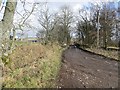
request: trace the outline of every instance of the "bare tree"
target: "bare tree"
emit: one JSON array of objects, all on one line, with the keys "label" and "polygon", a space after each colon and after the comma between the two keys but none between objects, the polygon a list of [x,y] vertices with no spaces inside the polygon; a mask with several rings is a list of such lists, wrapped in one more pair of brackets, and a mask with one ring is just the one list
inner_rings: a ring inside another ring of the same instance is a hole
[{"label": "bare tree", "polygon": [[[60,33],[59,41],[62,43],[64,43],[69,44],[71,39],[70,36],[70,28],[72,24],[73,20],[73,13],[70,8],[69,6],[62,6],[59,13],[59,27],[60,25],[59,30],[59,35]],[[61,35],[62,35],[62,36],[61,37]],[[61,42],[61,41],[62,41],[63,42]]]},{"label": "bare tree", "polygon": [[[13,30],[12,28],[13,35],[12,33],[13,36],[10,46],[11,51],[14,47],[14,43],[17,29],[18,30],[21,30],[23,32],[25,27],[29,28],[33,28],[32,27],[29,23],[28,21],[30,17],[33,13],[36,7],[37,3],[36,2],[30,3],[24,0],[25,1],[20,2],[22,3],[23,11],[25,12],[21,13],[20,11],[16,10],[15,15],[16,13],[16,17],[20,20],[17,20],[13,25]],[[31,7],[29,10],[24,7],[27,5],[29,4]],[[18,2],[18,4],[19,4],[19,3]]]},{"label": "bare tree", "polygon": [[[80,18],[78,22],[77,27],[78,32],[80,32],[79,37],[80,38],[81,38],[84,44],[89,44],[89,46],[92,44],[97,46],[98,47],[103,47],[107,48],[107,46],[112,44],[112,39],[111,39],[114,35],[113,33],[115,28],[116,16],[116,9],[112,7],[111,9],[110,5],[111,3],[107,2],[109,3],[100,3],[96,5],[92,4],[91,5],[89,8],[83,8],[83,10],[81,10],[79,16],[80,14]],[[112,3],[113,5],[115,4],[113,3]]]},{"label": "bare tree", "polygon": [[78,41],[80,44],[89,46],[93,44],[96,40],[95,37],[96,39],[96,26],[95,28],[96,23],[95,19],[96,19],[94,14],[96,13],[95,9],[91,8],[90,10],[88,9],[87,8],[87,7],[82,8],[84,9],[79,10],[79,15],[78,19],[77,28]]},{"label": "bare tree", "polygon": [[111,38],[113,35],[113,33],[112,33],[114,30],[115,23],[113,22],[115,22],[116,14],[115,12],[116,10],[110,8],[110,7],[109,3],[103,3],[103,4],[100,14],[100,23],[102,27],[101,30],[101,34],[103,45],[102,46],[106,49],[109,44],[110,46]]},{"label": "bare tree", "polygon": [[[46,44],[53,39],[51,33],[52,35],[52,32],[54,29],[58,21],[57,17],[56,19],[56,14],[51,14],[49,11],[49,7],[48,9],[47,2],[42,9],[40,11],[38,18],[39,23],[42,27],[42,34],[44,31],[44,37],[45,44]],[[42,35],[40,34],[41,32],[40,30],[37,35],[39,38],[39,35]],[[40,36],[40,38],[44,38],[43,37]]]}]

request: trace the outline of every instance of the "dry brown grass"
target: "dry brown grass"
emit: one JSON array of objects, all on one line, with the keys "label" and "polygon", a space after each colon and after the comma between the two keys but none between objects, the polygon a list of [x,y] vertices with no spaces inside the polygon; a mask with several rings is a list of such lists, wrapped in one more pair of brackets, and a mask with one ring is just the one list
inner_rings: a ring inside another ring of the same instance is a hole
[{"label": "dry brown grass", "polygon": [[9,56],[10,60],[9,64],[6,65],[4,69],[4,87],[11,88],[32,88],[30,87],[35,88],[39,87],[40,88],[44,88],[55,87],[55,79],[59,70],[60,65],[60,61],[61,51],[59,46],[57,45],[49,46],[45,46],[37,44],[32,44],[30,45],[24,45],[17,48],[16,49],[13,53]]},{"label": "dry brown grass", "polygon": [[94,53],[98,54],[111,58],[118,60],[118,51],[108,50],[99,49],[93,48],[87,48],[85,49],[91,52],[95,52]]},{"label": "dry brown grass", "polygon": [[14,69],[19,67],[20,68],[21,68],[29,64],[30,64],[34,63],[32,62],[35,61],[41,58],[44,58],[46,54],[44,53],[46,53],[45,48],[45,47],[41,45],[36,45],[32,44],[28,46],[28,45],[21,46],[17,48],[16,49],[9,57],[12,62],[10,62],[14,65],[12,65]]}]

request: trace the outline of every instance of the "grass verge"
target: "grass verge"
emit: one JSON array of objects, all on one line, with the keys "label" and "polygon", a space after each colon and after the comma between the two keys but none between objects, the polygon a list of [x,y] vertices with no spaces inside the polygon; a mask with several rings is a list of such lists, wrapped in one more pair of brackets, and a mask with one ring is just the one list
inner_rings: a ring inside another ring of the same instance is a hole
[{"label": "grass verge", "polygon": [[4,71],[4,80],[3,87],[6,88],[55,88],[56,86],[55,80],[57,76],[60,66],[61,53],[62,53],[61,47],[57,45],[50,46],[48,45],[45,46],[37,44],[29,44],[31,45],[26,45],[17,47],[9,57],[9,63],[5,66]]},{"label": "grass verge", "polygon": [[96,53],[97,54],[99,54],[109,58],[114,58],[112,59],[118,60],[118,51],[108,50],[101,49],[93,48],[85,48],[85,50]]}]

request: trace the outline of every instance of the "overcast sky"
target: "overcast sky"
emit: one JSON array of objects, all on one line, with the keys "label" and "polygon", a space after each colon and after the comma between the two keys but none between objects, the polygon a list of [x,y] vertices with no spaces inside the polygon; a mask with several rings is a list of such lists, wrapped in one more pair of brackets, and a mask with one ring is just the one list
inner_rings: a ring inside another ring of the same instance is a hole
[{"label": "overcast sky", "polygon": [[[41,2],[48,2],[48,7],[50,8],[50,12],[53,13],[56,11],[58,11],[61,6],[65,5],[69,5],[74,13],[77,13],[79,9],[80,9],[84,6],[87,6],[89,2],[93,3],[96,4],[94,3],[104,2],[111,1],[112,2],[116,2],[120,1],[120,0],[25,0],[28,2],[32,2],[30,3],[36,2],[40,3]],[[36,21],[36,18],[33,14],[30,18],[31,20],[31,24],[37,27],[37,25],[38,25]],[[32,31],[27,32],[29,33],[26,32],[26,35],[30,37],[35,36],[36,35],[36,31],[30,30]],[[19,2],[17,5],[17,10],[21,12],[22,14],[22,8]],[[0,18],[2,18],[3,11],[1,12],[0,13]],[[17,21],[17,18],[15,18],[15,21]],[[1,8],[2,6],[4,4],[1,4]],[[32,8],[30,6],[27,8]],[[7,0],[2,0],[5,1]]]},{"label": "overcast sky", "polygon": [[[120,0],[47,0],[48,4],[48,6],[50,10],[51,13],[55,13],[54,12],[59,10],[61,6],[65,5],[69,5],[74,13],[78,13],[78,10],[82,8],[83,6],[87,6],[89,2],[93,3],[97,3],[102,1],[105,2],[109,1],[114,2],[112,1],[116,2],[120,1]],[[31,36],[33,35],[32,30],[31,33],[30,31],[28,35]],[[42,0],[38,0],[38,2],[41,1],[42,1]],[[36,18],[37,17],[34,17],[34,21]],[[36,24],[35,22],[34,24]],[[43,0],[44,1],[46,0]],[[31,2],[32,2],[32,1],[31,0]],[[68,1],[69,1],[69,2],[68,3]],[[35,35],[35,34],[34,33],[34,35]]]}]

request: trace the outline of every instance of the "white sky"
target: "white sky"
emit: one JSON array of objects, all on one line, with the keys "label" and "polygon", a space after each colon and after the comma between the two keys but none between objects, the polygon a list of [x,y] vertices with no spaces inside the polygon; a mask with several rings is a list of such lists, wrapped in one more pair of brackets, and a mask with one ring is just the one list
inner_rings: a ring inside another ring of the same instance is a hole
[{"label": "white sky", "polygon": [[[77,13],[79,9],[81,9],[83,6],[88,4],[88,2],[95,3],[101,2],[105,2],[109,1],[114,2],[112,1],[116,2],[120,1],[120,0],[26,0],[27,2],[31,2],[31,3],[36,2],[40,3],[38,2],[48,2],[48,6],[50,9],[50,11],[51,13],[56,11],[59,10],[60,7],[66,4],[67,5],[69,5],[74,12],[75,13]],[[32,19],[31,24],[37,27],[36,18],[35,16],[31,16],[30,20],[31,18],[31,21]],[[30,32],[26,35],[33,36],[36,34],[31,34],[35,32],[29,31]],[[4,10],[0,12],[0,20],[2,18]],[[19,4],[17,9],[20,11],[22,11],[21,7]],[[35,23],[32,23],[33,22]]]}]

